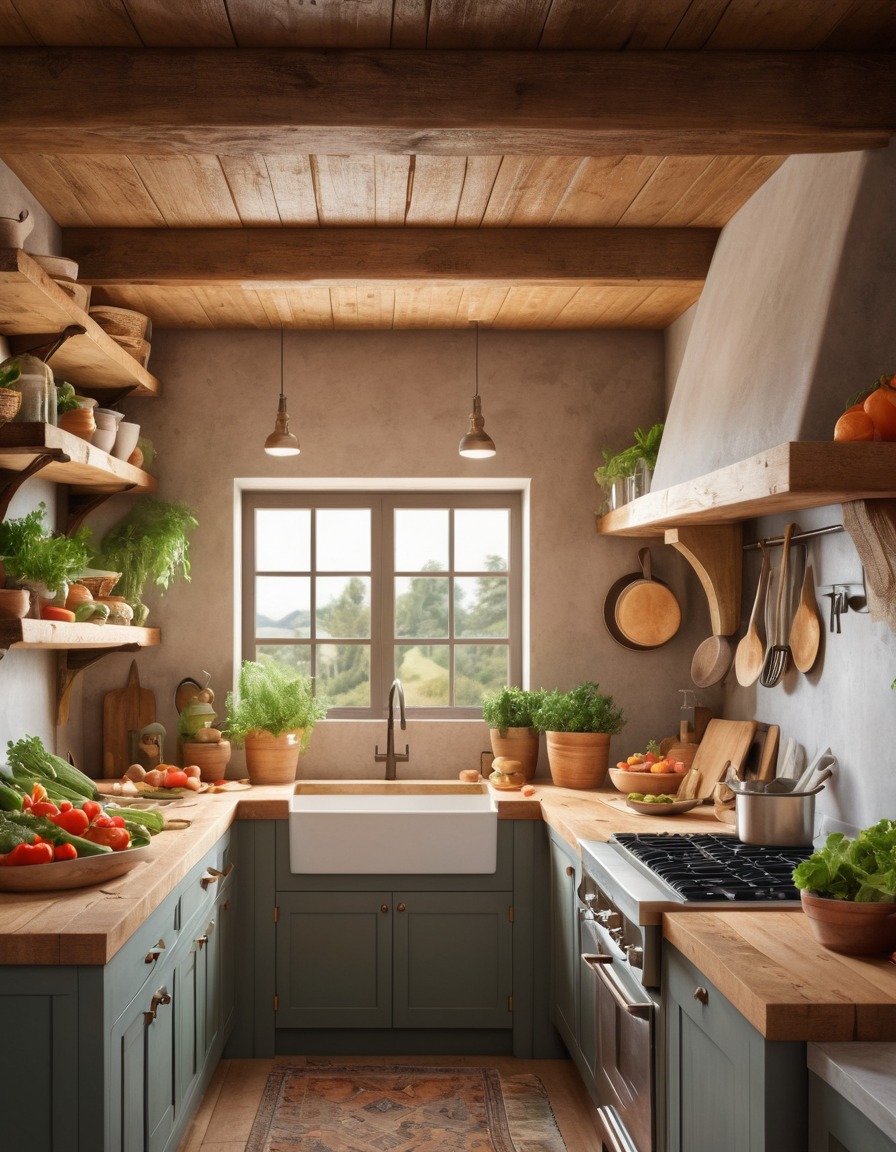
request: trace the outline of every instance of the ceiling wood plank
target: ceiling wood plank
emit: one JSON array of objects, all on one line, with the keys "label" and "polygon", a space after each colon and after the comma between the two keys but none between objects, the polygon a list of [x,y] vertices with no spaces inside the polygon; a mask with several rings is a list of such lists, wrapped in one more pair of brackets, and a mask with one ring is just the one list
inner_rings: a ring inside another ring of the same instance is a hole
[{"label": "ceiling wood plank", "polygon": [[477,227],[482,223],[502,160],[501,156],[471,156],[466,158],[464,182],[456,219],[456,227]]},{"label": "ceiling wood plank", "polygon": [[277,154],[265,156],[265,162],[277,206],[280,221],[283,225],[302,226],[319,224],[315,190],[310,158],[306,156],[288,156]]},{"label": "ceiling wood plank", "polygon": [[[4,157],[6,164],[19,179],[40,201],[55,221],[62,226],[92,226],[95,222],[88,208],[78,198],[65,175],[60,172],[55,162],[56,157],[31,154],[25,154],[15,157]],[[23,205],[9,207],[8,215],[17,214]]]},{"label": "ceiling wood plank", "polygon": [[724,51],[747,48],[759,50],[810,50],[818,48],[853,6],[854,0],[824,0],[824,4],[775,0],[732,0],[705,45],[708,49]]},{"label": "ceiling wood plank", "polygon": [[511,285],[518,282],[612,284],[683,282],[700,283],[705,278],[719,232],[709,229],[509,229],[347,228],[327,229],[68,229],[63,232],[63,251],[79,260],[81,280],[109,286],[117,283],[282,286],[299,283],[329,285],[411,281],[438,285],[463,281]]},{"label": "ceiling wood plank", "polygon": [[139,46],[141,42],[125,4],[120,0],[67,0],[63,3],[48,4],[46,0],[15,0],[15,7],[20,17],[39,43],[49,46],[59,45],[69,47],[95,45],[99,33],[103,45],[114,47]]},{"label": "ceiling wood plank", "polygon": [[138,155],[130,159],[165,223],[171,228],[201,227],[211,219],[218,223],[238,227],[240,219],[218,156],[198,153],[184,156],[176,155],[148,158]]},{"label": "ceiling wood plank", "polygon": [[440,52],[240,50],[180,50],[2,49],[5,112],[0,128],[0,151],[110,152],[114,143],[131,155],[188,152],[342,154],[461,154],[640,155],[822,152],[886,146],[896,127],[896,62],[890,54],[691,52]]},{"label": "ceiling wood plank", "polygon": [[212,327],[210,318],[200,304],[192,287],[158,289],[153,287],[135,286],[120,286],[111,291],[97,287],[91,293],[91,306],[105,304],[132,309],[153,317],[154,328],[184,328],[207,329]]},{"label": "ceiling wood plank", "polygon": [[722,227],[730,218],[774,172],[785,161],[783,157],[720,157],[665,157],[618,221],[622,226],[709,227]]},{"label": "ceiling wood plank", "polygon": [[292,0],[228,0],[227,9],[238,45],[245,49],[272,46],[306,48],[323,48],[343,46],[380,48],[389,46],[392,14],[392,0],[366,0],[362,3],[342,0],[316,0],[309,4],[296,3]]},{"label": "ceiling wood plank", "polygon": [[392,11],[392,22],[390,46],[395,49],[424,49],[427,43],[429,0],[393,0]]},{"label": "ceiling wood plank", "polygon": [[374,194],[375,198],[374,219],[378,226],[404,226],[410,192],[414,179],[415,158],[404,156],[375,156],[374,161]]},{"label": "ceiling wood plank", "polygon": [[236,43],[228,17],[228,5],[226,0],[173,0],[129,0],[126,8],[143,44],[149,47],[183,47],[224,48],[235,47]]},{"label": "ceiling wood plank", "polygon": [[482,223],[487,227],[505,227],[512,226],[535,227],[545,225],[553,219],[558,206],[576,175],[582,162],[578,157],[528,157],[504,157],[493,187]]},{"label": "ceiling wood plank", "polygon": [[324,226],[374,224],[376,219],[375,174],[374,155],[332,155],[312,156],[311,162],[320,222]]},{"label": "ceiling wood plank", "polygon": [[277,201],[264,157],[257,155],[247,156],[221,156],[219,160],[235,207],[242,225],[268,226],[281,224]]},{"label": "ceiling wood plank", "polygon": [[480,0],[432,0],[427,41],[428,47],[440,50],[477,49],[517,50],[536,47],[551,5],[551,0],[491,0],[485,3]]},{"label": "ceiling wood plank", "polygon": [[587,158],[582,162],[554,214],[551,223],[564,226],[608,227],[618,223],[659,166],[661,157],[631,156]]},{"label": "ceiling wood plank", "polygon": [[[653,50],[665,48],[693,0],[654,0],[648,5],[641,0],[624,0],[611,4],[595,4],[593,0],[554,0],[538,45],[544,49],[565,49],[573,46],[580,49],[605,50]],[[718,9],[719,0],[711,0]]]},{"label": "ceiling wood plank", "polygon": [[883,51],[896,49],[896,7],[891,0],[855,0],[852,10],[832,31],[824,46],[826,50],[845,51],[868,49]]},{"label": "ceiling wood plank", "polygon": [[458,213],[463,192],[466,172],[466,159],[462,157],[442,157],[420,156],[415,158],[413,184],[406,219],[407,224],[413,226],[454,226]]},{"label": "ceiling wood plank", "polygon": [[[125,155],[105,155],[75,156],[66,154],[49,158],[59,178],[88,216],[92,225],[99,227],[122,227],[126,226],[161,227],[166,222],[134,166]],[[54,203],[53,219],[63,227],[70,223],[69,213],[57,214]]]}]

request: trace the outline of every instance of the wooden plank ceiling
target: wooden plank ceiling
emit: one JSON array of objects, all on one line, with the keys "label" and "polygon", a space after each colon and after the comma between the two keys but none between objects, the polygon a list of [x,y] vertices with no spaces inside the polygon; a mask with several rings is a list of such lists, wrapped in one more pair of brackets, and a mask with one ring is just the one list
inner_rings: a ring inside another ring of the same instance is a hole
[{"label": "wooden plank ceiling", "polygon": [[321,0],[0,0],[0,48],[5,76],[0,156],[63,229],[63,252],[78,259],[95,301],[139,308],[163,327],[419,328],[482,325],[507,328],[664,328],[698,299],[719,230],[791,154],[884,147],[896,129],[896,3],[884,0]]}]

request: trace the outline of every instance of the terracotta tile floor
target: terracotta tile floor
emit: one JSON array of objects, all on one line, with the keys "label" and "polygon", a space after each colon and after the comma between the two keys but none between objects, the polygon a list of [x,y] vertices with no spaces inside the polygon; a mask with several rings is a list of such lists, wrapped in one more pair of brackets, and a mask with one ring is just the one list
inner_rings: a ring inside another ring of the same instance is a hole
[{"label": "terracotta tile floor", "polygon": [[[219,1064],[208,1090],[193,1121],[179,1147],[178,1152],[244,1152],[272,1061],[266,1060],[225,1060]],[[600,1152],[600,1146],[590,1117],[591,1105],[574,1065],[568,1060],[519,1060],[509,1057],[365,1057],[357,1058],[363,1064],[415,1064],[494,1067],[509,1074],[532,1073],[540,1077],[548,1094],[554,1115],[569,1152]],[[303,1058],[293,1057],[290,1062],[300,1063]],[[339,1058],[333,1058],[332,1063],[340,1064]]]}]

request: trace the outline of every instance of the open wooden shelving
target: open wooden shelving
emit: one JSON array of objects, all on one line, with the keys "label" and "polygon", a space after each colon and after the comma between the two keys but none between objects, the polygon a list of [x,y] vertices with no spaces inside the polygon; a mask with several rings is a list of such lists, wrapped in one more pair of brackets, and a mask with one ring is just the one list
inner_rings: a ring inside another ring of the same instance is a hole
[{"label": "open wooden shelving", "polygon": [[896,443],[852,442],[785,442],[750,458],[689,481],[645,495],[598,519],[597,529],[600,534],[638,536],[663,535],[669,527],[729,524],[753,518],[869,498],[896,497]]},{"label": "open wooden shelving", "polygon": [[40,470],[41,478],[69,486],[73,489],[93,493],[126,491],[151,494],[156,488],[155,477],[95,447],[88,442],[51,424],[35,423],[8,423],[0,427],[0,468],[15,473],[26,471],[44,456],[47,460]]},{"label": "open wooden shelving", "polygon": [[782,443],[748,459],[677,485],[651,492],[597,519],[597,532],[602,535],[643,537],[660,536],[684,556],[698,575],[708,599],[714,635],[732,636],[740,627],[742,556],[742,521],[756,517],[787,513],[857,500],[896,497],[896,442],[807,442]]},{"label": "open wooden shelving", "polygon": [[124,394],[155,396],[160,392],[159,381],[102,330],[24,250],[17,248],[0,248],[0,333],[8,337],[15,352],[47,342],[68,326],[76,324],[84,327],[85,333],[70,337],[53,356],[51,366],[57,379],[65,379],[89,392],[114,390]]},{"label": "open wooden shelving", "polygon": [[81,650],[148,647],[158,645],[160,641],[160,630],[155,628],[115,625],[102,625],[44,620],[29,618],[0,621],[0,650],[12,647],[67,650]]}]

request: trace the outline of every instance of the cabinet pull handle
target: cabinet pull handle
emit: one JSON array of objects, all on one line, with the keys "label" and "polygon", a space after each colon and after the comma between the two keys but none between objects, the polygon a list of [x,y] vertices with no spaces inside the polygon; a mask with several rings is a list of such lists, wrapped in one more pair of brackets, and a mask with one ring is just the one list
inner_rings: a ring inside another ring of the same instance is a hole
[{"label": "cabinet pull handle", "polygon": [[644,1018],[649,1018],[654,1010],[653,1002],[641,1002],[630,1000],[618,982],[618,978],[612,975],[612,967],[606,967],[603,956],[598,956],[597,962],[587,961],[595,974],[611,995],[618,1006],[627,1013],[633,1016]]},{"label": "cabinet pull handle", "polygon": [[401,913],[401,912],[405,912],[407,907],[405,903],[399,903],[397,906],[397,911]]},{"label": "cabinet pull handle", "polygon": [[166,951],[166,947],[162,938],[160,939],[147,954],[144,959],[144,963],[151,964],[158,960],[161,954]]},{"label": "cabinet pull handle", "polygon": [[705,1005],[708,1003],[708,991],[704,986],[699,986],[694,990],[693,997],[694,999]]},{"label": "cabinet pull handle", "polygon": [[150,1010],[144,1012],[144,1020],[147,1025],[151,1025],[156,1019],[158,1009],[160,1005],[169,1005],[171,1002],[171,997],[166,988],[162,987],[153,995]]},{"label": "cabinet pull handle", "polygon": [[571,877],[575,875],[575,868],[570,865],[566,865],[565,872],[566,876]]},{"label": "cabinet pull handle", "polygon": [[206,872],[200,879],[201,886],[206,889],[212,884],[217,883],[218,879],[224,878],[228,876],[234,868],[234,864],[231,861],[223,871],[217,869],[211,866],[207,867]]},{"label": "cabinet pull handle", "polygon": [[195,941],[201,951],[204,945],[208,943],[210,936],[214,933],[215,923],[213,919],[209,923],[205,931],[205,933],[197,937]]},{"label": "cabinet pull handle", "polygon": [[586,965],[593,966],[599,964],[613,963],[613,956],[608,954],[581,954],[581,959]]},{"label": "cabinet pull handle", "polygon": [[389,909],[389,905],[385,903],[383,903],[380,907],[381,914],[382,913],[388,913]]}]

